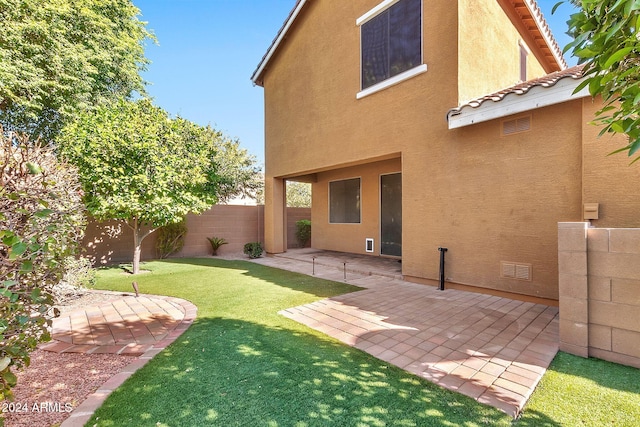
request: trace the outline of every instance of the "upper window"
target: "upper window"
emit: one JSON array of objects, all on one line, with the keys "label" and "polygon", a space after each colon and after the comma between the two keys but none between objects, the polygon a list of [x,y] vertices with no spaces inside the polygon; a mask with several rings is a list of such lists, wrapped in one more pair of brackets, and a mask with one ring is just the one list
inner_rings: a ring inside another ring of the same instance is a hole
[{"label": "upper window", "polygon": [[354,178],[345,180],[335,181],[329,182],[329,199],[330,223],[360,223],[360,178]]},{"label": "upper window", "polygon": [[[422,0],[400,0],[396,1],[386,1],[366,16],[372,15],[361,26],[361,64],[362,69],[361,84],[363,90],[418,66],[422,65]],[[384,9],[385,3],[392,4]]]}]

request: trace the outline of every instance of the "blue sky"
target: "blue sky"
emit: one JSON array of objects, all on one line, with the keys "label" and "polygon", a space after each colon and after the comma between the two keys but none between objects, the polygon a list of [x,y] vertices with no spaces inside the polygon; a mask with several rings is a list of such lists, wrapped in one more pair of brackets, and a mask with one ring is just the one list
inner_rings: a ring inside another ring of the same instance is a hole
[{"label": "blue sky", "polygon": [[[152,30],[158,39],[158,45],[148,44],[145,55],[152,61],[143,78],[150,83],[148,91],[158,105],[173,115],[178,115],[202,125],[209,124],[233,138],[239,138],[242,146],[255,156],[261,165],[264,160],[264,144],[263,93],[262,88],[253,86],[250,77],[296,2],[295,0],[132,0],[142,13],[141,19],[148,22],[148,28]],[[551,11],[557,0],[537,0],[559,43],[563,47],[569,40],[564,34],[571,9],[566,3],[552,16]]]}]

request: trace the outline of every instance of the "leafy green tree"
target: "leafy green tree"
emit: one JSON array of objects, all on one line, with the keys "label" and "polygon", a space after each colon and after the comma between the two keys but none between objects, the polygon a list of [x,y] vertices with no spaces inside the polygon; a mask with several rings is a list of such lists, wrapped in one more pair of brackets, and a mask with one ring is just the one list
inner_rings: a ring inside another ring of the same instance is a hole
[{"label": "leafy green tree", "polygon": [[17,381],[12,369],[29,365],[29,355],[39,343],[50,339],[47,327],[50,323],[48,313],[53,303],[51,289],[60,279],[65,270],[63,260],[75,252],[84,232],[85,221],[81,190],[76,170],[69,165],[59,162],[50,146],[30,141],[27,136],[7,133],[0,127],[0,400],[11,398],[11,389]]},{"label": "leafy green tree", "polygon": [[[626,134],[629,138],[629,143],[615,152],[627,152],[630,157],[636,154],[640,148],[640,41],[639,37],[640,23],[640,0],[569,0],[577,8],[577,12],[572,14],[568,22],[568,34],[575,39],[564,48],[565,52],[570,51],[579,59],[579,63],[584,64],[584,74],[587,78],[577,90],[588,86],[591,96],[601,96],[605,104],[596,114],[595,124],[604,125],[601,133]],[[557,3],[553,10],[558,7],[563,2]],[[633,162],[637,161],[640,157],[636,157]]]},{"label": "leafy green tree", "polygon": [[17,130],[52,140],[66,121],[86,109],[137,93],[144,93],[144,84],[140,74],[149,62],[144,56],[144,41],[154,37],[137,17],[140,11],[128,0],[0,0],[0,20],[2,27],[0,34],[0,121],[7,130]]},{"label": "leafy green tree", "polygon": [[218,188],[218,198],[220,202],[225,203],[231,199],[238,196],[244,196],[252,198],[256,198],[261,191],[264,185],[263,177],[261,171],[261,167],[256,164],[256,158],[245,149],[241,148],[240,143],[237,139],[231,139],[227,137],[221,132],[208,127],[204,130],[208,134],[208,138],[215,142],[216,149],[216,153],[214,157],[219,177]]},{"label": "leafy green tree", "polygon": [[[98,220],[118,219],[123,221],[133,230],[134,238],[133,269],[134,274],[139,272],[141,245],[144,239],[159,227],[182,220],[187,213],[199,213],[216,203],[219,180],[214,160],[217,148],[210,129],[203,128],[179,117],[172,120],[162,109],[152,105],[151,101],[144,99],[133,102],[123,100],[112,106],[100,107],[93,111],[84,113],[64,128],[58,140],[60,151],[65,158],[78,167],[85,194],[85,201],[88,211]],[[151,227],[143,231],[143,226]]]},{"label": "leafy green tree", "polygon": [[287,206],[292,207],[311,207],[312,202],[311,199],[312,192],[311,191],[311,184],[309,183],[290,181],[286,181],[286,194]]}]

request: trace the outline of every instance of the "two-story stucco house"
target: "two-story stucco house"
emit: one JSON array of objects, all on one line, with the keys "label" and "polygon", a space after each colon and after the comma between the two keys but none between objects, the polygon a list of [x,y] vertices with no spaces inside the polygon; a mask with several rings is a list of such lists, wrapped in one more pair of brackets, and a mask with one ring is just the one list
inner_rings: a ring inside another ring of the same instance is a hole
[{"label": "two-story stucco house", "polygon": [[606,156],[625,141],[598,136],[599,128],[589,124],[598,106],[586,92],[573,95],[581,76],[579,68],[568,68],[535,0],[299,0],[251,78],[264,88],[266,155],[265,239],[267,253],[285,252],[285,184],[286,180],[312,182],[313,248],[401,258],[404,279],[434,285],[439,273],[439,247],[446,247],[446,286],[554,303],[558,298],[557,222],[591,219],[596,226],[640,227],[639,169],[623,155]]}]

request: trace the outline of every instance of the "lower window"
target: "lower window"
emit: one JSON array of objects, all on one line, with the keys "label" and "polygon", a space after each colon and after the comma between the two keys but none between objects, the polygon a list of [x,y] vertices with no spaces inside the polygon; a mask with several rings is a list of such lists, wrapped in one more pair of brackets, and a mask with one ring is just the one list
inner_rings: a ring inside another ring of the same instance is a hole
[{"label": "lower window", "polygon": [[329,182],[329,223],[360,223],[361,219],[360,186],[361,182],[360,178],[355,178],[344,180]]}]

